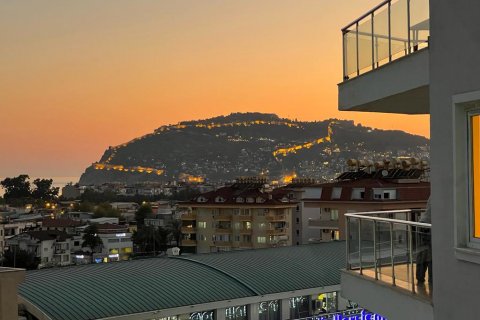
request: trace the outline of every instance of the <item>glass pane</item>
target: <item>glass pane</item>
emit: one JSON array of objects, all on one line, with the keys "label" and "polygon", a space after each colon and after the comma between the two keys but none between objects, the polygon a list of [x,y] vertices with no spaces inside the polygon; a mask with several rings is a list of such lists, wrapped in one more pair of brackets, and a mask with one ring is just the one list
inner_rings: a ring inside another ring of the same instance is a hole
[{"label": "glass pane", "polygon": [[476,115],[471,117],[471,131],[472,157],[471,162],[473,177],[472,176],[473,184],[473,191],[472,193],[473,197],[472,201],[473,207],[473,236],[476,238],[480,238],[480,115]]},{"label": "glass pane", "polygon": [[349,239],[348,246],[348,251],[349,267],[351,270],[355,270],[359,268],[359,244],[358,239],[359,241],[358,224],[358,219],[354,218],[349,218],[347,221],[348,225]]},{"label": "glass pane", "polygon": [[361,249],[360,247],[361,255],[361,259],[363,274],[368,276],[375,277],[374,266],[374,225],[373,221],[367,220],[361,220]]},{"label": "glass pane", "polygon": [[388,62],[389,54],[389,43],[388,38],[389,34],[388,29],[388,6],[386,6],[375,13],[374,18],[374,49],[375,61],[378,66]]},{"label": "glass pane", "polygon": [[345,32],[344,37],[344,54],[345,72],[346,72],[345,76],[351,77],[352,75],[356,74],[357,70],[357,50],[356,31],[355,26]]},{"label": "glass pane", "polygon": [[415,51],[428,45],[429,27],[429,0],[410,0],[410,22],[411,42],[411,46],[414,52]]},{"label": "glass pane", "polygon": [[399,0],[391,5],[391,48],[392,56],[400,57],[408,53],[408,25],[407,0]]},{"label": "glass pane", "polygon": [[359,69],[362,70],[366,68],[370,68],[371,70],[372,64],[372,22],[370,18],[365,20],[359,24],[358,29],[358,37],[359,43],[358,47],[359,61]]},{"label": "glass pane", "polygon": [[391,265],[392,258],[391,249],[390,224],[385,222],[377,222],[377,232],[376,230],[377,237],[376,241],[377,245],[377,261],[378,275],[379,279],[385,282],[392,283],[392,263]]},{"label": "glass pane", "polygon": [[408,226],[403,224],[393,224],[394,260],[394,272],[396,284],[400,287],[408,289],[410,287],[409,284],[412,280],[412,274],[411,269],[409,263],[410,257],[408,241],[409,241]]}]

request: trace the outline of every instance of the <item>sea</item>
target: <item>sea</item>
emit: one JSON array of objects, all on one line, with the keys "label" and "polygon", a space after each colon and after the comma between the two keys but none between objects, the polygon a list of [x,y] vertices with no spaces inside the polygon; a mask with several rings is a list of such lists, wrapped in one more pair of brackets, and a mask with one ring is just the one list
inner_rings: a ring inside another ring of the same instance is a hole
[{"label": "sea", "polygon": [[[38,178],[41,179],[53,179],[53,186],[55,187],[59,187],[60,189],[59,194],[61,194],[62,189],[65,185],[69,183],[73,183],[74,184],[78,182],[80,178],[79,176],[61,176],[43,177],[45,176],[39,177],[35,176],[33,177],[31,176],[29,180],[32,185],[34,180]],[[0,196],[3,196],[4,192],[3,188],[0,187]],[[6,178],[4,177],[0,177],[0,181],[4,180]]]}]

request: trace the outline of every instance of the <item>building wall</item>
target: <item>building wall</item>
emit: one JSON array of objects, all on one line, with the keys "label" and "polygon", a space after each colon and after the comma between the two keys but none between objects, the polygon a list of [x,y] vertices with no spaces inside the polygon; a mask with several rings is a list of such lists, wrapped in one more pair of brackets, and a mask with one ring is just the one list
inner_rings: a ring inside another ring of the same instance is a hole
[{"label": "building wall", "polygon": [[[326,229],[338,230],[340,232],[339,237],[340,240],[345,240],[345,213],[375,211],[392,210],[413,209],[417,208],[422,209],[426,207],[426,202],[407,202],[385,201],[371,202],[349,201],[345,202],[335,201],[310,201],[305,203],[306,208],[317,210],[318,215],[316,219],[319,220],[311,220],[308,228],[318,232],[322,241],[331,240],[331,235],[323,233],[323,235],[321,230]],[[338,210],[338,220],[330,220],[330,213],[325,210],[327,208],[331,210]]]},{"label": "building wall", "polygon": [[456,111],[459,118],[465,115],[452,105],[453,95],[480,90],[480,62],[478,53],[480,52],[480,24],[477,16],[480,11],[480,2],[473,0],[456,1],[446,0],[430,1],[431,26],[430,51],[430,102],[431,124],[431,142],[432,224],[434,291],[433,299],[435,319],[458,319],[479,318],[475,307],[480,295],[480,264],[470,262],[457,258],[460,253],[453,248],[462,245],[460,236],[467,229],[462,227],[467,217],[466,200],[466,153],[461,147],[466,139],[454,140],[455,135],[463,133],[466,127],[453,124],[452,114]]},{"label": "building wall", "polygon": [[[241,249],[263,248],[275,246],[288,246],[292,245],[292,208],[264,208],[240,206],[236,208],[200,207],[195,207],[193,211],[196,215],[196,220],[182,220],[183,227],[194,225],[196,232],[192,233],[184,232],[184,237],[182,242],[182,246],[196,246],[196,253],[203,253]],[[269,216],[283,216],[282,221],[275,221],[269,220]],[[284,233],[274,234],[270,229],[283,229]],[[189,235],[190,239],[185,238]]]}]

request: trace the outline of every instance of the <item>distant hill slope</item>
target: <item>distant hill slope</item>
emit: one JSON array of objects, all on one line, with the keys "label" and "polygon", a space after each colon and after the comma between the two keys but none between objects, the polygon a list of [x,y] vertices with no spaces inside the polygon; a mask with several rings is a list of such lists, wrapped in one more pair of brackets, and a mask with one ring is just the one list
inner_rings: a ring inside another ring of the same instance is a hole
[{"label": "distant hill slope", "polygon": [[123,182],[132,183],[144,181],[163,181],[181,177],[193,180],[200,176],[214,181],[229,180],[241,175],[256,175],[262,173],[274,178],[294,172],[299,176],[306,176],[316,178],[328,178],[341,171],[346,159],[351,158],[371,158],[394,157],[404,155],[422,157],[428,157],[428,139],[400,131],[386,131],[355,125],[353,121],[331,119],[317,122],[306,122],[280,118],[274,114],[252,113],[234,113],[229,115],[202,120],[181,122],[175,125],[162,126],[150,134],[134,139],[127,143],[107,149],[99,161],[86,169],[80,180],[80,184],[84,185],[108,182]]}]

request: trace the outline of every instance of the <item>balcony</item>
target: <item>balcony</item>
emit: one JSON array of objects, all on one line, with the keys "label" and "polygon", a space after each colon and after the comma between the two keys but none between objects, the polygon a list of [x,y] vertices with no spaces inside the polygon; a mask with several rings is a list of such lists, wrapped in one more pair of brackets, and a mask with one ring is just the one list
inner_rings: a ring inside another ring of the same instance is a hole
[{"label": "balcony", "polygon": [[232,233],[232,229],[229,227],[216,227],[215,230],[215,234],[230,234]]},{"label": "balcony", "polygon": [[267,230],[268,235],[284,235],[288,233],[286,232],[288,232],[286,228],[279,228],[277,229],[273,229]]},{"label": "balcony", "polygon": [[339,111],[360,111],[414,114],[429,114],[429,53],[428,49],[429,33],[429,0],[387,0],[382,3],[342,29],[343,43],[343,82],[339,84]]},{"label": "balcony", "polygon": [[253,247],[253,243],[251,242],[240,242],[238,246],[240,248],[251,248]]},{"label": "balcony", "polygon": [[195,228],[191,226],[182,226],[181,228],[181,232],[185,234],[191,234],[196,233],[196,228]]},{"label": "balcony", "polygon": [[189,212],[189,213],[182,214],[181,219],[184,220],[196,220],[196,213]]},{"label": "balcony", "polygon": [[240,234],[244,234],[248,235],[252,234],[252,229],[250,228],[241,228],[239,231]]},{"label": "balcony", "polygon": [[235,220],[240,221],[247,221],[251,222],[252,221],[252,217],[249,215],[238,215]]},{"label": "balcony", "polygon": [[[379,313],[390,319],[433,319],[432,296],[432,287],[428,282],[432,263],[431,254],[431,224],[418,222],[423,212],[410,210],[399,210],[397,211],[385,211],[345,214],[347,232],[347,266],[341,277],[342,296],[358,303],[368,309]],[[424,283],[418,280],[424,275]],[[408,306],[407,308],[398,308],[399,305]],[[428,268],[427,272],[420,271]]]},{"label": "balcony", "polygon": [[230,247],[232,246],[232,242],[230,241],[214,241],[214,245],[218,247]]},{"label": "balcony", "polygon": [[218,214],[213,216],[213,219],[217,221],[231,221],[232,219],[232,215],[230,214]]},{"label": "balcony", "polygon": [[267,215],[266,218],[268,221],[274,222],[277,221],[281,222],[286,221],[286,215],[276,215],[270,214],[272,215]]},{"label": "balcony", "polygon": [[308,227],[320,229],[333,229],[338,230],[339,228],[339,221],[337,220],[329,220],[313,219],[309,219],[308,222]]},{"label": "balcony", "polygon": [[197,244],[196,240],[184,239],[181,240],[181,245],[184,246],[196,246]]}]

